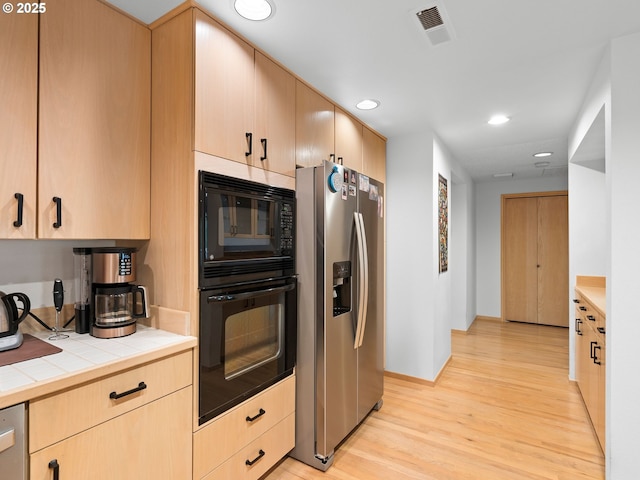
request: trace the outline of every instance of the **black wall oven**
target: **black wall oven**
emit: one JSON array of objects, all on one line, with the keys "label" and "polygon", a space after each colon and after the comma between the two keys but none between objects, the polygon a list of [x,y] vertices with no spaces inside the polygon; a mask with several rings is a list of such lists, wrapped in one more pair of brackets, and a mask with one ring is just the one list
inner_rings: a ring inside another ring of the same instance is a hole
[{"label": "black wall oven", "polygon": [[199,265],[200,269],[199,370],[199,425],[203,424],[227,410],[291,374],[295,364],[297,325],[297,279],[294,273],[295,192],[205,172],[200,172]]}]

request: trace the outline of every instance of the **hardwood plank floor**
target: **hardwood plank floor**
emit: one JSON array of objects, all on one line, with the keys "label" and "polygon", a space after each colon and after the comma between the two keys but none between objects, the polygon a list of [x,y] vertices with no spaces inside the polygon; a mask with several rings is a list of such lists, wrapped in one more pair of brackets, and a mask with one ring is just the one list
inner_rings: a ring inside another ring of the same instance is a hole
[{"label": "hardwood plank floor", "polygon": [[557,480],[604,479],[604,459],[591,426],[577,386],[568,380],[568,329],[563,328],[477,319],[468,332],[452,333],[452,359],[435,387],[385,376],[384,404],[380,411],[371,413],[337,450],[332,467],[324,473],[288,457],[265,476],[265,480],[317,479],[338,480],[384,479],[485,480],[553,479]]}]

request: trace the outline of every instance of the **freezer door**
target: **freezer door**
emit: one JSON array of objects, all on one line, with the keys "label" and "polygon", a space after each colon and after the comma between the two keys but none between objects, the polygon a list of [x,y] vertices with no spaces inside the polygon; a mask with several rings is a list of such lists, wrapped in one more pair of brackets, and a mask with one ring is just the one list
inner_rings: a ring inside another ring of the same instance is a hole
[{"label": "freezer door", "polygon": [[317,239],[322,243],[318,249],[319,262],[323,267],[322,294],[324,311],[318,325],[318,337],[323,339],[322,345],[318,345],[317,382],[318,399],[316,415],[317,423],[317,455],[328,456],[357,424],[357,351],[354,347],[357,293],[355,283],[356,272],[353,267],[352,254],[355,240],[354,219],[357,203],[357,188],[355,175],[351,179],[350,171],[341,166],[325,161],[323,173],[316,176],[316,190],[322,197],[319,202],[321,212]]},{"label": "freezer door", "polygon": [[365,177],[359,180],[358,201],[358,207],[364,226],[364,235],[367,241],[368,279],[368,292],[365,325],[361,344],[358,350],[358,423],[382,400],[383,390],[384,356],[384,314],[385,310],[384,279],[384,185],[372,179]]}]

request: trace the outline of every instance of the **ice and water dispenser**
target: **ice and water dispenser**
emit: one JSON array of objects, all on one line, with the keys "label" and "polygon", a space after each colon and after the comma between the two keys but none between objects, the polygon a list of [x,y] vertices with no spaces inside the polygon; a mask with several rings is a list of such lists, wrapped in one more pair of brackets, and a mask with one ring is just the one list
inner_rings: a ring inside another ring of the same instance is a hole
[{"label": "ice and water dispenser", "polygon": [[344,261],[342,262],[335,262],[333,265],[333,316],[335,317],[348,312],[351,310],[351,288],[352,282],[351,265],[351,261]]}]

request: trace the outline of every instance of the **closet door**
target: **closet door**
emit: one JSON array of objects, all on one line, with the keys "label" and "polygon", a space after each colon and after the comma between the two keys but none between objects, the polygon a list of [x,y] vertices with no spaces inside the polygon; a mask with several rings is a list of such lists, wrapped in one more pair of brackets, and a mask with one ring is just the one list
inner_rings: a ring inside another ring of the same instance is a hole
[{"label": "closet door", "polygon": [[568,294],[568,218],[567,197],[566,193],[549,192],[509,196],[503,196],[502,211],[502,314],[504,320],[562,326],[568,326],[569,299]]},{"label": "closet door", "polygon": [[533,323],[537,323],[538,313],[537,237],[538,222],[537,217],[537,198],[508,198],[503,202],[503,258],[504,266],[503,273],[504,297],[503,316],[507,320]]},{"label": "closet door", "polygon": [[568,252],[568,204],[566,195],[558,196],[538,197],[538,206],[538,323],[568,327],[569,303]]}]

